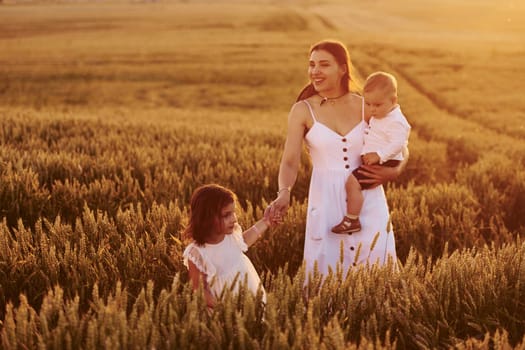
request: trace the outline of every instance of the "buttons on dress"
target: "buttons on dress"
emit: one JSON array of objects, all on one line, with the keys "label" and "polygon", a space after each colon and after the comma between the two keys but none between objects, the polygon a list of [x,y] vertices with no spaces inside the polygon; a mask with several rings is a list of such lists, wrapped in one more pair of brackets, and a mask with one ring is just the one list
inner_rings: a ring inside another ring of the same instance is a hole
[{"label": "buttons on dress", "polygon": [[[343,158],[344,163],[345,161],[345,169],[349,169],[350,167],[350,165],[346,162],[348,161],[348,157],[345,155]],[[342,150],[343,152],[347,152],[348,150],[348,148],[347,147],[343,147]],[[341,141],[345,143],[347,142],[347,138],[345,137],[340,140],[343,140]]]}]

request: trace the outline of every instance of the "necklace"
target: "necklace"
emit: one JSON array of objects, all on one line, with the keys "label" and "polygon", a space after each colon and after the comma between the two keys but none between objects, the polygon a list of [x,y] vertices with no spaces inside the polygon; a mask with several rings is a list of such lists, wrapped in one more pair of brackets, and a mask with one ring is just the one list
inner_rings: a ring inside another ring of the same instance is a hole
[{"label": "necklace", "polygon": [[320,104],[321,107],[324,103],[328,102],[332,105],[335,104],[336,100],[337,100],[342,97],[346,95],[347,94],[346,92],[336,97],[325,97],[319,94],[318,95],[322,98]]}]

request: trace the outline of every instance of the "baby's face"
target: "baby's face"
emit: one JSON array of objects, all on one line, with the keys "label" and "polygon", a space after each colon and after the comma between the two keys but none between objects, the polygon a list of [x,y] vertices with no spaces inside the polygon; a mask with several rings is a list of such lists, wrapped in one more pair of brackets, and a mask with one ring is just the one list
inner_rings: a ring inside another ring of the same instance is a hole
[{"label": "baby's face", "polygon": [[377,119],[383,118],[391,111],[396,107],[397,103],[397,98],[382,91],[378,89],[370,91],[363,93],[365,105],[365,114],[368,116],[372,116]]}]

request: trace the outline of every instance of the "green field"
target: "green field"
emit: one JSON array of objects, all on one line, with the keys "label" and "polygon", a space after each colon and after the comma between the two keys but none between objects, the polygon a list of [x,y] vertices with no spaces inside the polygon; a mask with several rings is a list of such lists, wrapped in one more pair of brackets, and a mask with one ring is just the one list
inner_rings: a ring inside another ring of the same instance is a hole
[{"label": "green field", "polygon": [[[2,348],[140,348],[331,349],[354,348],[524,348],[525,342],[525,107],[522,84],[525,79],[525,5],[517,1],[351,0],[221,1],[188,0],[177,2],[14,3],[6,0],[0,7],[0,272],[0,335]],[[181,233],[186,223],[189,197],[198,184],[216,182],[232,188],[240,197],[240,224],[246,228],[260,215],[277,190],[277,173],[286,130],[286,115],[306,81],[309,45],[326,38],[335,38],[346,43],[360,78],[378,70],[390,71],[399,79],[399,102],[413,127],[410,142],[410,161],[404,174],[386,189],[395,232],[400,270],[392,274],[390,267],[353,271],[348,277],[335,270],[322,286],[318,275],[308,286],[310,299],[303,298],[302,248],[310,164],[306,152],[293,196],[293,204],[283,225],[273,229],[248,252],[268,291],[268,303],[264,309],[251,294],[225,295],[216,310],[208,314],[201,294],[191,292],[181,255],[187,240]]]}]

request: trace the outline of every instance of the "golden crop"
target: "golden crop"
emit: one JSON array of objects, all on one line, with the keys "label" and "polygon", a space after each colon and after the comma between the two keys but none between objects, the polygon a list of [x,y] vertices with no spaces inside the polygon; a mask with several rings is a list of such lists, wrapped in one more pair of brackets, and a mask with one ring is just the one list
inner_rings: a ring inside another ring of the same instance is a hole
[{"label": "golden crop", "polygon": [[[525,110],[522,96],[525,6],[514,2],[504,5],[458,1],[452,6],[446,1],[354,1],[216,2],[194,1],[134,3],[12,3],[0,5],[0,283],[0,335],[2,348],[151,348],[162,349],[203,348],[304,348],[522,348],[525,343],[525,247],[523,236],[525,224]],[[400,103],[412,126],[409,165],[402,176],[386,188],[400,261],[396,273],[392,267],[353,270],[347,277],[337,268],[323,283],[318,275],[305,284],[302,253],[310,164],[305,152],[293,196],[293,204],[283,224],[267,233],[248,253],[268,289],[268,305],[262,307],[259,295],[226,293],[214,312],[208,313],[202,294],[192,292],[180,257],[188,239],[181,235],[186,223],[189,197],[198,185],[213,182],[232,188],[240,198],[240,226],[247,227],[260,217],[277,190],[277,173],[286,131],[286,115],[305,82],[309,45],[324,38],[338,38],[347,44],[360,78],[376,70],[390,71],[399,79]]]}]

